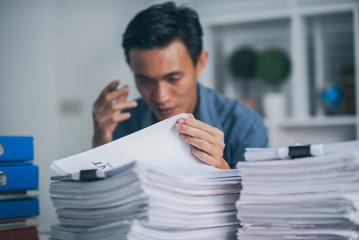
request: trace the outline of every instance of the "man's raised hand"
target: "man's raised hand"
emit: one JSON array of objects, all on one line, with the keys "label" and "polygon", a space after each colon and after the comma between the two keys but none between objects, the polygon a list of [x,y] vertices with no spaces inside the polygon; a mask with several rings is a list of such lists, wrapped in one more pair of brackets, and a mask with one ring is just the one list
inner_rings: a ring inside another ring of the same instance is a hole
[{"label": "man's raised hand", "polygon": [[126,101],[129,93],[129,88],[125,86],[121,88],[116,88],[120,83],[120,79],[112,82],[105,88],[104,88],[94,104],[92,112],[94,124],[94,133],[92,143],[94,148],[96,147],[112,141],[114,131],[118,123],[126,120],[130,118],[130,113],[123,112],[124,109],[133,108],[137,106],[137,101]]}]

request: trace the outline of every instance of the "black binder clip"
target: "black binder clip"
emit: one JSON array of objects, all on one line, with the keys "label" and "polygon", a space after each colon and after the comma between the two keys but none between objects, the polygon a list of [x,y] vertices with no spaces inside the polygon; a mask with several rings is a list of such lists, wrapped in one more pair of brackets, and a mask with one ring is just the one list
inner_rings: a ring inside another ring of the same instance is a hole
[{"label": "black binder clip", "polygon": [[308,157],[312,156],[310,148],[310,145],[298,145],[296,146],[289,146],[288,149],[289,150],[288,154],[292,159],[297,158]]},{"label": "black binder clip", "polygon": [[82,181],[92,181],[100,179],[97,175],[97,169],[90,169],[88,170],[81,170],[80,173],[79,180]]}]

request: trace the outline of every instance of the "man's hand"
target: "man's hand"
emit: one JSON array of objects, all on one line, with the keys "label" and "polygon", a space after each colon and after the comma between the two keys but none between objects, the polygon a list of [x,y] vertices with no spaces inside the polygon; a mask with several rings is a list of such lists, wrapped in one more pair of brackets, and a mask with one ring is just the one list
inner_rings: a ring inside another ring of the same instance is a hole
[{"label": "man's hand", "polygon": [[116,80],[108,85],[101,93],[95,103],[94,103],[92,112],[94,124],[93,147],[96,147],[112,141],[113,136],[113,132],[118,124],[116,123],[126,120],[130,118],[130,113],[123,113],[122,110],[129,108],[133,108],[137,106],[137,101],[126,101],[129,93],[129,89],[127,86],[117,89],[116,86],[120,84],[120,80]]},{"label": "man's hand", "polygon": [[223,153],[225,146],[224,140],[224,136],[223,132],[218,129],[200,121],[195,119],[193,115],[189,114],[190,118],[182,118],[178,119],[176,125],[175,123],[174,128],[179,134],[180,138],[190,144],[192,153],[199,159],[204,162],[215,167],[222,169],[230,169],[229,165],[223,158]]}]

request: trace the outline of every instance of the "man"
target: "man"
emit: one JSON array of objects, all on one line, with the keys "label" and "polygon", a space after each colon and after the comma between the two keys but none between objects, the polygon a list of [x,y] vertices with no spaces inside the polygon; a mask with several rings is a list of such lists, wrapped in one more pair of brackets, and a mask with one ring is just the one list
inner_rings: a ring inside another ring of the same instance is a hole
[{"label": "man", "polygon": [[199,159],[206,163],[221,169],[227,169],[235,167],[236,163],[244,160],[243,154],[246,147],[265,147],[268,141],[265,129],[259,115],[241,102],[227,98],[201,85],[197,80],[206,66],[208,53],[202,50],[202,31],[197,14],[194,10],[184,7],[177,7],[171,2],[155,5],[137,14],[129,24],[123,36],[123,46],[127,62],[133,72],[137,88],[143,97],[135,101],[126,101],[130,89],[126,86],[116,89],[121,80],[113,81],[102,91],[93,108],[94,130],[93,147],[96,147],[139,130],[157,122],[184,112],[189,114],[190,118],[180,118],[173,127],[179,133],[179,137],[190,144],[192,153]]}]

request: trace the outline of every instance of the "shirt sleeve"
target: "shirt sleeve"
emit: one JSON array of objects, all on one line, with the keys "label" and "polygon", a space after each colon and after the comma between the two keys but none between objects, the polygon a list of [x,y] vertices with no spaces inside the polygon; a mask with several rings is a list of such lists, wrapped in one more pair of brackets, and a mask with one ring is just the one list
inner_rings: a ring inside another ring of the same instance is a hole
[{"label": "shirt sleeve", "polygon": [[244,156],[245,149],[249,147],[267,147],[268,142],[268,138],[266,130],[261,117],[258,113],[251,109],[248,109],[248,112],[240,117],[236,122],[233,127],[231,134],[231,138],[229,142],[229,154],[227,162],[228,162],[231,168],[235,168],[237,163],[240,161],[245,161]]}]

